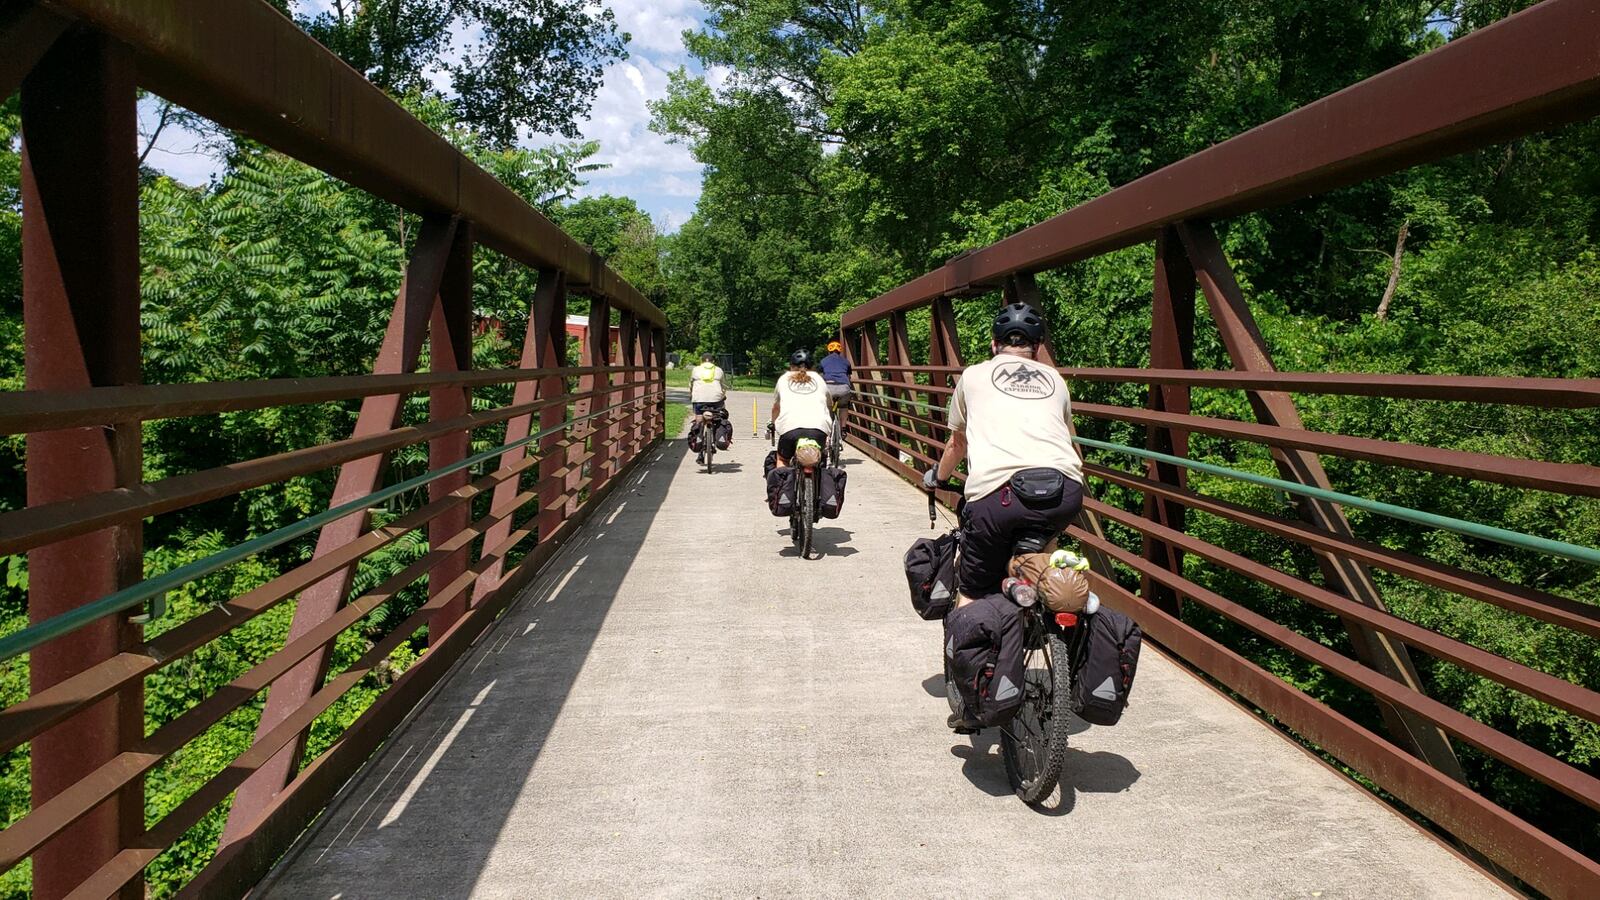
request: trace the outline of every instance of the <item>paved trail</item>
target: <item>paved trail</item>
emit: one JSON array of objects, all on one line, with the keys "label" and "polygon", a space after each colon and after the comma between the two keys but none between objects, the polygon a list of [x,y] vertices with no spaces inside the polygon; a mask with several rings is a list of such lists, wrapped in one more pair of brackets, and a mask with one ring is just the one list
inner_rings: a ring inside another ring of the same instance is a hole
[{"label": "paved trail", "polygon": [[1063,790],[1045,813],[1028,809],[1011,795],[991,737],[958,738],[945,729],[937,625],[916,620],[905,596],[899,556],[912,539],[928,533],[925,499],[894,475],[850,452],[846,513],[817,531],[824,558],[803,562],[761,500],[760,465],[768,444],[751,438],[751,393],[731,397],[737,440],[710,475],[698,470],[681,439],[658,450],[457,669],[433,698],[368,766],[259,893],[272,898],[619,897],[1440,897],[1504,896],[1491,882],[1373,799],[1153,652],[1144,653],[1130,710],[1115,729],[1087,728],[1073,738]]}]

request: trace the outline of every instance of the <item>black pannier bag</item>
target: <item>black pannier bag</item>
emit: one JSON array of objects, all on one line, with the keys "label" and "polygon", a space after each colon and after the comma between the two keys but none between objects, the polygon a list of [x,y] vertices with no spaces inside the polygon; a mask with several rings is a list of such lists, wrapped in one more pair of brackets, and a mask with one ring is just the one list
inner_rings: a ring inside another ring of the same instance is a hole
[{"label": "black pannier bag", "polygon": [[763,479],[770,478],[770,474],[777,466],[777,450],[771,450],[766,456],[763,463]]},{"label": "black pannier bag", "polygon": [[717,449],[726,450],[730,448],[733,435],[733,425],[724,410],[716,422],[714,437]]},{"label": "black pannier bag", "polygon": [[701,452],[704,448],[704,436],[701,417],[695,416],[691,423],[688,436],[688,442],[690,450],[696,453]]},{"label": "black pannier bag", "polygon": [[796,468],[792,467],[776,467],[767,474],[767,498],[770,511],[775,517],[789,517],[796,504],[797,488]]},{"label": "black pannier bag", "polygon": [[1002,594],[992,594],[951,610],[945,618],[945,651],[952,679],[956,681],[967,716],[987,727],[1006,724],[1019,709],[1024,699],[1025,637],[1022,610]]},{"label": "black pannier bag", "polygon": [[843,468],[823,468],[820,474],[819,513],[822,518],[836,519],[842,510],[847,479],[847,473]]},{"label": "black pannier bag", "polygon": [[917,539],[904,555],[904,566],[914,610],[923,620],[943,619],[954,602],[956,594],[955,560],[958,537],[956,531],[939,537]]},{"label": "black pannier bag", "polygon": [[1136,669],[1142,638],[1140,626],[1126,616],[1103,607],[1088,617],[1072,682],[1072,706],[1077,715],[1090,724],[1108,726],[1117,724],[1127,704]]}]

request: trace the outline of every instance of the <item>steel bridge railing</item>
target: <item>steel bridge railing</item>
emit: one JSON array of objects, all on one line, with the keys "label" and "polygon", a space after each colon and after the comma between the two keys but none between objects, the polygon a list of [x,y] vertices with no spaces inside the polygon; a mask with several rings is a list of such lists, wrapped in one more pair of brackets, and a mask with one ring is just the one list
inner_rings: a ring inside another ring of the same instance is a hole
[{"label": "steel bridge railing", "polygon": [[[1091,496],[1080,524],[1070,530],[1094,561],[1093,583],[1107,604],[1133,616],[1164,648],[1435,824],[1488,864],[1551,897],[1600,895],[1600,864],[1468,787],[1454,748],[1466,744],[1594,811],[1600,811],[1600,781],[1592,771],[1569,764],[1431,698],[1411,656],[1422,652],[1593,723],[1600,722],[1600,693],[1410,622],[1385,607],[1372,568],[1594,638],[1600,637],[1600,607],[1358,538],[1342,511],[1347,506],[1591,565],[1600,564],[1600,551],[1334,491],[1320,459],[1324,456],[1581,498],[1600,498],[1600,468],[1306,430],[1291,395],[1335,395],[1575,409],[1600,407],[1600,380],[1277,371],[1209,221],[1269,207],[1556,124],[1591,117],[1600,109],[1600,7],[1584,0],[1550,0],[1094,199],[995,244],[972,251],[845,314],[843,341],[861,376],[844,425],[847,441],[910,479],[935,462],[948,437],[945,408],[963,361],[956,306],[999,291],[1006,301],[1040,299],[1034,274],[1139,243],[1155,242],[1149,368],[1059,369],[1069,382],[1140,386],[1147,392],[1144,408],[1075,401],[1078,428],[1144,431],[1141,448],[1078,435],[1093,495],[1114,487],[1143,501],[1138,514]],[[1210,637],[1186,620],[1201,608],[1369,694],[1383,716],[1381,732],[1358,723]],[[1353,659],[1186,577],[1185,556],[1337,616],[1350,634]],[[1189,534],[1185,526],[1198,513],[1281,539],[1315,554],[1323,581],[1315,584]],[[1281,490],[1294,499],[1298,519],[1262,511],[1192,490],[1187,476],[1192,470]],[[1278,478],[1190,457],[1193,433],[1267,448]],[[1236,371],[1194,370],[1196,287]],[[1196,388],[1243,391],[1257,422],[1191,415],[1190,392]],[[930,333],[926,354],[912,348],[909,314]],[[1052,366],[1071,348],[1044,347]],[[1136,549],[1113,538],[1136,536]]]},{"label": "steel bridge railing", "polygon": [[[30,625],[0,638],[0,661],[29,667],[30,696],[0,710],[0,751],[31,750],[33,810],[0,832],[0,869],[31,861],[33,897],[143,897],[143,869],[232,796],[227,825],[215,857],[183,888],[186,895],[242,895],[661,435],[664,423],[665,317],[593,252],[564,233],[265,3],[254,0],[15,0],[0,5],[0,96],[20,89],[24,139],[23,264],[27,391],[0,394],[0,434],[26,434],[28,505],[0,515],[0,554],[28,554]],[[371,375],[199,384],[140,385],[139,270],[135,91],[143,87],[419,215],[423,220]],[[354,432],[346,439],[145,482],[141,470],[143,422],[304,404],[360,401]],[[143,521],[307,475],[337,471],[328,510],[154,577],[143,577]],[[146,735],[143,680],[286,603],[295,604],[284,645]],[[538,273],[518,368],[471,371],[473,255],[481,244]],[[146,823],[144,779],[223,719],[258,700],[268,692],[253,743],[170,810]],[[171,592],[252,556],[315,535],[311,557],[261,585],[147,637],[142,626]],[[302,760],[310,726],[424,628],[429,648],[314,759]],[[334,641],[425,577],[427,599],[341,671],[328,674]],[[357,565],[416,534],[426,536],[427,552],[370,589],[353,590]],[[590,320],[614,326],[617,340],[591,340],[569,364],[565,324],[569,292],[588,295]],[[420,446],[428,450],[428,472],[385,485],[388,456]],[[379,504],[426,491],[426,503],[374,528],[367,517]],[[494,385],[511,393],[509,404],[473,411],[469,392]],[[426,393],[428,421],[402,424],[404,398]],[[417,373],[425,342],[431,372]],[[473,436],[494,446],[471,454]]]}]

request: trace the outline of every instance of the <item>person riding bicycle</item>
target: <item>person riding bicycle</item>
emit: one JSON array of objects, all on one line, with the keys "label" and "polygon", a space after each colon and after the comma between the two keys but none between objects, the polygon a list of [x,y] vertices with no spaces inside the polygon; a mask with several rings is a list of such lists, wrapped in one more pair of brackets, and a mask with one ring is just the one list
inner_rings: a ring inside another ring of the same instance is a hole
[{"label": "person riding bicycle", "polygon": [[708,352],[703,354],[701,363],[693,368],[690,375],[692,412],[698,416],[708,409],[725,409],[727,385],[725,372],[715,363],[714,355]]},{"label": "person riding bicycle", "polygon": [[837,411],[838,406],[851,393],[851,378],[852,366],[842,353],[843,345],[839,340],[832,340],[827,345],[827,354],[820,362],[818,367],[825,383],[831,410]]},{"label": "person riding bicycle", "polygon": [[777,446],[778,466],[788,465],[800,440],[808,438],[825,447],[832,425],[824,377],[811,370],[812,355],[808,350],[800,349],[791,353],[789,371],[778,379],[769,418],[778,437]]},{"label": "person riding bicycle", "polygon": [[957,606],[1000,590],[1017,537],[1060,533],[1078,515],[1084,500],[1082,462],[1072,442],[1070,394],[1057,370],[1035,358],[1046,333],[1039,311],[1022,302],[1007,305],[992,321],[991,360],[965,368],[955,386],[947,415],[951,436],[938,465],[926,471],[922,487],[930,491],[948,482],[964,458],[968,463],[958,545]]}]

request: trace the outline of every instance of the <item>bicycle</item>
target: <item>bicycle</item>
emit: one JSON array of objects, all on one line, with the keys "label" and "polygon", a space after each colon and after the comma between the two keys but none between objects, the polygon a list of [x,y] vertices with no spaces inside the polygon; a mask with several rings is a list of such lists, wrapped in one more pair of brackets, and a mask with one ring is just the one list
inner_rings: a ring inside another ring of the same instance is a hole
[{"label": "bicycle", "polygon": [[844,399],[831,400],[832,426],[829,445],[827,451],[830,467],[837,468],[841,465],[843,441],[842,420],[842,413],[845,401]]},{"label": "bicycle", "polygon": [[[1071,716],[1071,681],[1084,630],[1079,628],[1079,614],[1052,612],[1039,600],[1031,585],[1008,577],[1003,587],[1004,594],[1024,610],[1024,701],[1010,721],[1000,727],[1001,756],[1010,785],[1022,801],[1033,806],[1047,799],[1059,782],[1067,747]],[[1057,539],[1055,533],[1022,534],[1013,543],[1012,557],[1041,552]],[[963,713],[962,699],[945,656],[946,697],[953,714]],[[930,524],[936,517],[936,496],[929,493]]]},{"label": "bicycle", "polygon": [[716,451],[716,435],[719,424],[724,421],[727,415],[726,410],[713,407],[705,410],[700,414],[699,421],[702,449],[697,459],[705,464],[705,471],[708,475],[713,472],[713,458]]},{"label": "bicycle", "polygon": [[[809,560],[820,558],[821,553],[816,553],[814,547],[814,526],[820,515],[819,505],[822,453],[812,450],[816,443],[807,439],[802,439],[790,464],[797,470],[795,502],[789,516],[791,541],[799,552],[800,558]],[[776,446],[775,427],[769,423],[768,434],[772,444]]]}]

